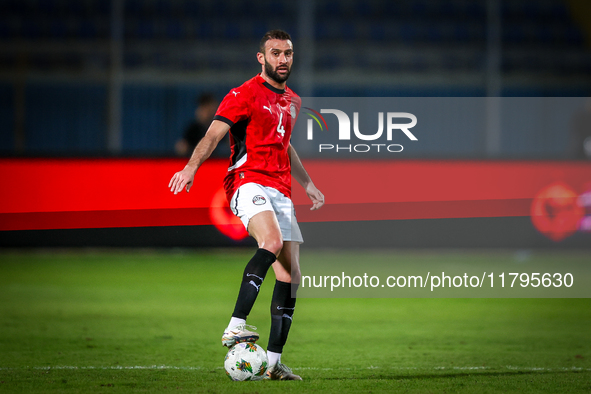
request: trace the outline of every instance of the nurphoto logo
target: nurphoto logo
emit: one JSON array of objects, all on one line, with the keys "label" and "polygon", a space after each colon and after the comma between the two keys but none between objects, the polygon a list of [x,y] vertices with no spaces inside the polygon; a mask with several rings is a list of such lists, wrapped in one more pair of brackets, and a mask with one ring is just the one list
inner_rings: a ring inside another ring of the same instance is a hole
[{"label": "nurphoto logo", "polygon": [[[418,141],[417,137],[409,130],[417,124],[417,117],[411,113],[405,112],[387,112],[384,117],[384,112],[378,112],[378,131],[371,133],[362,133],[359,128],[359,112],[353,112],[353,133],[356,138],[363,141],[377,141],[383,139],[384,129],[386,130],[386,141],[391,141],[395,132],[402,132],[410,141]],[[321,114],[332,114],[337,117],[338,125],[338,141],[351,141],[351,122],[349,117],[345,112],[338,109],[321,109],[319,112],[307,107],[303,107],[310,112],[306,112],[311,118],[307,120],[307,140],[314,140],[314,120],[322,132],[329,129],[325,119]],[[328,151],[338,152],[341,151],[363,153],[371,151],[380,152],[384,151],[395,153],[403,151],[403,146],[399,144],[376,143],[366,144],[328,144],[324,143],[319,145],[319,152]],[[398,123],[400,119],[406,119],[411,121],[406,123]]]}]

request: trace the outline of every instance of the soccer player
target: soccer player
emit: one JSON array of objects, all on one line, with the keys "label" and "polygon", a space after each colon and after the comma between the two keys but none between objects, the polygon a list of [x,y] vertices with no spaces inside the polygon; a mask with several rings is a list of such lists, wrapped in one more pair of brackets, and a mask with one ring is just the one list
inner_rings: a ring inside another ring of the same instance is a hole
[{"label": "soccer player", "polygon": [[222,345],[230,347],[239,342],[255,342],[259,337],[254,326],[246,326],[246,320],[256,299],[261,285],[269,268],[273,267],[276,280],[271,302],[271,327],[268,348],[269,368],[266,378],[276,380],[302,380],[281,362],[281,356],[292,322],[296,299],[292,297],[292,286],[296,292],[301,278],[299,260],[299,244],[303,242],[300,230],[293,212],[291,197],[291,175],[302,185],[312,202],[312,210],[319,209],[324,203],[324,196],[316,187],[305,170],[294,148],[290,143],[290,136],[301,106],[301,100],[286,84],[293,62],[293,47],[290,35],[282,30],[271,30],[262,37],[257,58],[262,68],[261,73],[228,93],[221,103],[205,136],[196,147],[187,165],[173,176],[168,186],[175,195],[184,189],[188,192],[193,184],[196,171],[209,156],[226,133],[230,131],[232,153],[228,170],[224,180],[225,191],[232,210],[241,220],[249,233],[257,241],[258,249],[245,268],[234,311],[222,338]]}]

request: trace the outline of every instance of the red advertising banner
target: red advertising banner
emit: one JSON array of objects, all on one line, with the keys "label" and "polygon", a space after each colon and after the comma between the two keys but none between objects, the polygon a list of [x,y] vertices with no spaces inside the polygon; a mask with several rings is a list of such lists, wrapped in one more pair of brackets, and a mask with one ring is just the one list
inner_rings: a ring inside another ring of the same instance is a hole
[{"label": "red advertising banner", "polygon": [[[368,161],[336,160],[306,160],[304,164],[318,188],[326,195],[326,205],[318,211],[309,211],[310,203],[301,187],[293,184],[293,198],[299,222],[423,219],[530,216],[537,229],[552,239],[559,240],[578,230],[591,230],[591,162],[503,161],[374,160]],[[0,159],[0,180],[3,186],[0,195],[0,231],[51,229],[199,225],[215,225],[225,234],[237,240],[247,234],[227,206],[222,190],[222,182],[227,166],[226,160],[209,160],[200,169],[190,193],[172,194],[167,186],[173,174],[184,167],[186,159]]]}]

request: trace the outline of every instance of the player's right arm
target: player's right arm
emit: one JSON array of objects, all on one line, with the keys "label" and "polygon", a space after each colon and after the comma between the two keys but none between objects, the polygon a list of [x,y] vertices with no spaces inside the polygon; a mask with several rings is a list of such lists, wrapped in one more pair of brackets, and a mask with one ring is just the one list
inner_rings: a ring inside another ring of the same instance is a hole
[{"label": "player's right arm", "polygon": [[228,124],[222,121],[214,120],[211,124],[207,132],[195,148],[191,157],[184,169],[174,174],[169,183],[170,190],[176,195],[184,189],[188,192],[192,186],[196,172],[203,163],[211,154],[230,128]]}]

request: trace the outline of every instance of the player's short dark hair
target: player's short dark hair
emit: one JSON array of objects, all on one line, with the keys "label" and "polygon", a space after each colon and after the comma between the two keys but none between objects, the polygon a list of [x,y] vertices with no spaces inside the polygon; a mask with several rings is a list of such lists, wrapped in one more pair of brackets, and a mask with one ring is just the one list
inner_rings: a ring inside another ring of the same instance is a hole
[{"label": "player's short dark hair", "polygon": [[218,104],[216,98],[214,94],[210,92],[205,92],[200,95],[196,100],[196,105],[198,106],[202,106]]},{"label": "player's short dark hair", "polygon": [[268,40],[274,39],[285,40],[290,40],[291,42],[291,38],[290,34],[282,30],[278,29],[274,29],[267,32],[262,38],[260,42],[259,51],[264,54],[265,52],[265,45]]}]

